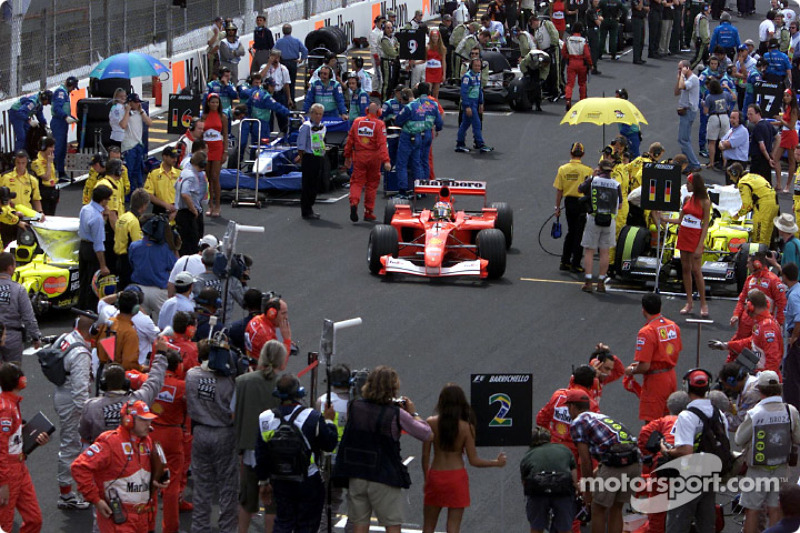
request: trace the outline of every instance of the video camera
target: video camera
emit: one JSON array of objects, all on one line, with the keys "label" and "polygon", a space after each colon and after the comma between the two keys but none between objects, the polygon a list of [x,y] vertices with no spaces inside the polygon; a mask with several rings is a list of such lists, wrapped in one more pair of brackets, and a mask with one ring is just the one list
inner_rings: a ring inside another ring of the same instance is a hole
[{"label": "video camera", "polygon": [[249,269],[248,260],[244,254],[238,253],[234,254],[229,262],[227,257],[223,252],[218,252],[212,269],[214,274],[221,279],[225,279],[229,276],[242,282],[249,280],[249,276],[245,273]]}]

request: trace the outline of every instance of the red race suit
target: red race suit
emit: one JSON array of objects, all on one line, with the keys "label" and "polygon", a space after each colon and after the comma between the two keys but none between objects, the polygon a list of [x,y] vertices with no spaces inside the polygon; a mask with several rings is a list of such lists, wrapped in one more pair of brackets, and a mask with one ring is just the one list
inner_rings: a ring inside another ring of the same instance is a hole
[{"label": "red race suit", "polygon": [[362,191],[364,189],[364,201],[365,213],[373,215],[375,204],[375,199],[381,176],[381,165],[386,162],[390,162],[386,137],[386,127],[383,121],[379,119],[374,115],[368,115],[354,120],[346,142],[344,152],[345,158],[353,160],[353,170],[350,183],[350,205],[355,207],[359,204]]},{"label": "red race suit", "polygon": [[757,370],[772,370],[781,375],[780,367],[783,356],[783,342],[780,324],[768,311],[764,311],[752,318],[754,322],[749,336],[729,341],[728,346],[729,350],[737,354],[745,348],[751,349],[759,358]]},{"label": "red race suit", "polygon": [[561,52],[563,57],[567,62],[567,83],[565,91],[565,96],[567,101],[571,100],[576,77],[578,82],[580,99],[585,99],[587,96],[587,71],[592,68],[592,63],[590,49],[586,39],[579,34],[573,34],[567,39],[562,48]]},{"label": "red race suit", "polygon": [[[747,293],[753,289],[757,289],[764,293],[767,298],[770,312],[782,326],[784,322],[784,311],[787,303],[786,292],[786,287],[777,275],[765,268],[754,271],[746,280],[733,313],[733,316],[738,317],[738,325],[736,333],[731,340],[734,341],[751,336],[755,320],[746,311]],[[735,361],[737,354],[730,351],[727,362]]]},{"label": "red race suit", "polygon": [[[264,314],[260,314],[251,319],[245,331],[245,347],[248,355],[256,359],[260,356],[261,350],[266,343],[271,340],[277,340],[276,327]],[[291,339],[283,339],[283,343],[288,353],[291,353]]]},{"label": "red race suit", "polygon": [[[674,434],[672,433],[673,427],[677,419],[677,415],[667,415],[646,424],[642,429],[639,435],[638,444],[643,457],[648,457],[652,456],[652,463],[642,465],[642,474],[649,474],[657,466],[656,463],[661,454],[659,453],[654,455],[645,448],[651,435],[656,431],[660,432],[663,436],[666,443],[674,446]],[[648,514],[649,523],[647,533],[664,533],[666,528],[666,512]]]},{"label": "red race suit", "polygon": [[648,422],[669,414],[666,405],[667,399],[671,393],[677,390],[677,383],[675,369],[682,347],[679,325],[659,314],[651,318],[647,324],[641,328],[637,336],[634,361],[642,363],[646,362],[650,364],[650,368],[644,375],[639,412],[639,419]]}]

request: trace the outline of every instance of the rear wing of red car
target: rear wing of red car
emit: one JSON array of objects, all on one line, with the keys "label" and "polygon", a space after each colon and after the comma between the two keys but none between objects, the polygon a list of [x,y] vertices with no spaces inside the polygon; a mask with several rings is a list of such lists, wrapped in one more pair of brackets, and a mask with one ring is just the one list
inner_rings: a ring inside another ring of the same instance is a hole
[{"label": "rear wing of red car", "polygon": [[435,194],[445,198],[452,195],[473,196],[486,196],[486,182],[480,181],[476,181],[445,179],[439,179],[435,180],[415,180],[414,185],[414,191],[418,194]]}]

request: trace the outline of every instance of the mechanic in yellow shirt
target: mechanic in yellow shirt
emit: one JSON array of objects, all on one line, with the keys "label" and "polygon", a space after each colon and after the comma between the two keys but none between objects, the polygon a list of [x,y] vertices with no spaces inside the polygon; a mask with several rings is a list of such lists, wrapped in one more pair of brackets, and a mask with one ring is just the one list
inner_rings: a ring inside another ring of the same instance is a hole
[{"label": "mechanic in yellow shirt", "polygon": [[55,168],[54,162],[55,140],[51,137],[42,137],[37,158],[31,164],[31,171],[39,179],[42,208],[45,215],[55,215],[60,196],[60,192],[57,187],[58,181],[58,175]]},{"label": "mechanic in yellow shirt", "polygon": [[[27,227],[27,223],[21,220],[18,212],[9,203],[15,198],[16,194],[7,187],[0,187],[0,223],[10,228],[15,228],[18,226],[24,229]],[[5,249],[5,242],[0,234],[0,251]],[[11,242],[12,239],[7,242]]]},{"label": "mechanic in yellow shirt", "polygon": [[631,162],[631,166],[629,174],[629,191],[632,191],[637,188],[641,187],[642,177],[642,171],[644,163],[650,162],[655,163],[659,161],[664,152],[663,146],[658,142],[653,142],[650,146],[647,152],[638,157]]},{"label": "mechanic in yellow shirt", "polygon": [[750,173],[745,174],[742,165],[734,162],[727,170],[728,176],[737,187],[741,195],[742,205],[737,217],[742,217],[752,210],[753,230],[751,236],[751,242],[765,244],[769,247],[774,228],[773,220],[779,212],[777,193],[766,179],[758,174]]},{"label": "mechanic in yellow shirt", "polygon": [[149,194],[153,205],[153,214],[170,213],[172,219],[172,214],[176,212],[175,204],[175,185],[180,175],[180,170],[175,165],[177,161],[177,153],[173,147],[169,146],[162,151],[162,162],[160,166],[150,172],[145,182],[144,188]]},{"label": "mechanic in yellow shirt", "polygon": [[129,284],[132,270],[128,257],[128,248],[131,243],[142,239],[142,233],[139,219],[147,209],[150,203],[150,195],[142,188],[136,190],[131,194],[130,205],[130,210],[125,213],[118,218],[114,234],[114,252],[117,256],[117,269],[116,273],[119,279],[118,288],[123,289]]},{"label": "mechanic in yellow shirt", "polygon": [[92,194],[97,183],[105,174],[105,169],[107,158],[103,154],[98,152],[93,156],[91,160],[87,178],[84,184],[82,201],[83,205],[87,205],[91,202]]},{"label": "mechanic in yellow shirt", "polygon": [[122,172],[120,178],[120,183],[122,184],[123,194],[123,199],[129,196],[131,192],[131,187],[128,175],[128,170],[122,158],[120,147],[111,145],[108,149],[108,160],[120,160],[122,163]]},{"label": "mechanic in yellow shirt", "polygon": [[7,186],[12,192],[16,193],[16,197],[12,204],[16,205],[22,205],[34,209],[38,212],[42,212],[41,199],[38,180],[28,172],[27,167],[29,159],[27,153],[23,150],[15,152],[14,161],[15,166],[14,170],[0,176],[0,186]]},{"label": "mechanic in yellow shirt", "polygon": [[582,143],[575,142],[570,149],[571,161],[559,167],[553,186],[556,190],[555,209],[555,214],[558,218],[561,213],[561,202],[563,198],[567,224],[567,231],[564,242],[560,266],[561,271],[584,272],[581,262],[583,255],[583,249],[580,244],[586,221],[586,211],[580,201],[581,195],[578,191],[578,186],[588,177],[592,175],[592,169],[581,162],[585,152]]}]

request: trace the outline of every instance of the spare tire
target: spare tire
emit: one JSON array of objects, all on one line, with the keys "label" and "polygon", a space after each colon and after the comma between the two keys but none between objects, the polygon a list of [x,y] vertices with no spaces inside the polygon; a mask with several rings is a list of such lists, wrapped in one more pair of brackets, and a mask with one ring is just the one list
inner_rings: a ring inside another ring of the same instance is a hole
[{"label": "spare tire", "polygon": [[348,40],[344,31],[337,26],[325,26],[309,33],[305,39],[305,47],[310,50],[321,47],[326,49],[337,55],[346,52],[348,45]]},{"label": "spare tire", "polygon": [[617,276],[624,278],[626,273],[621,270],[624,262],[646,254],[650,247],[650,240],[651,238],[649,230],[640,226],[632,226],[626,225],[622,229],[617,240],[615,254],[615,268]]}]

